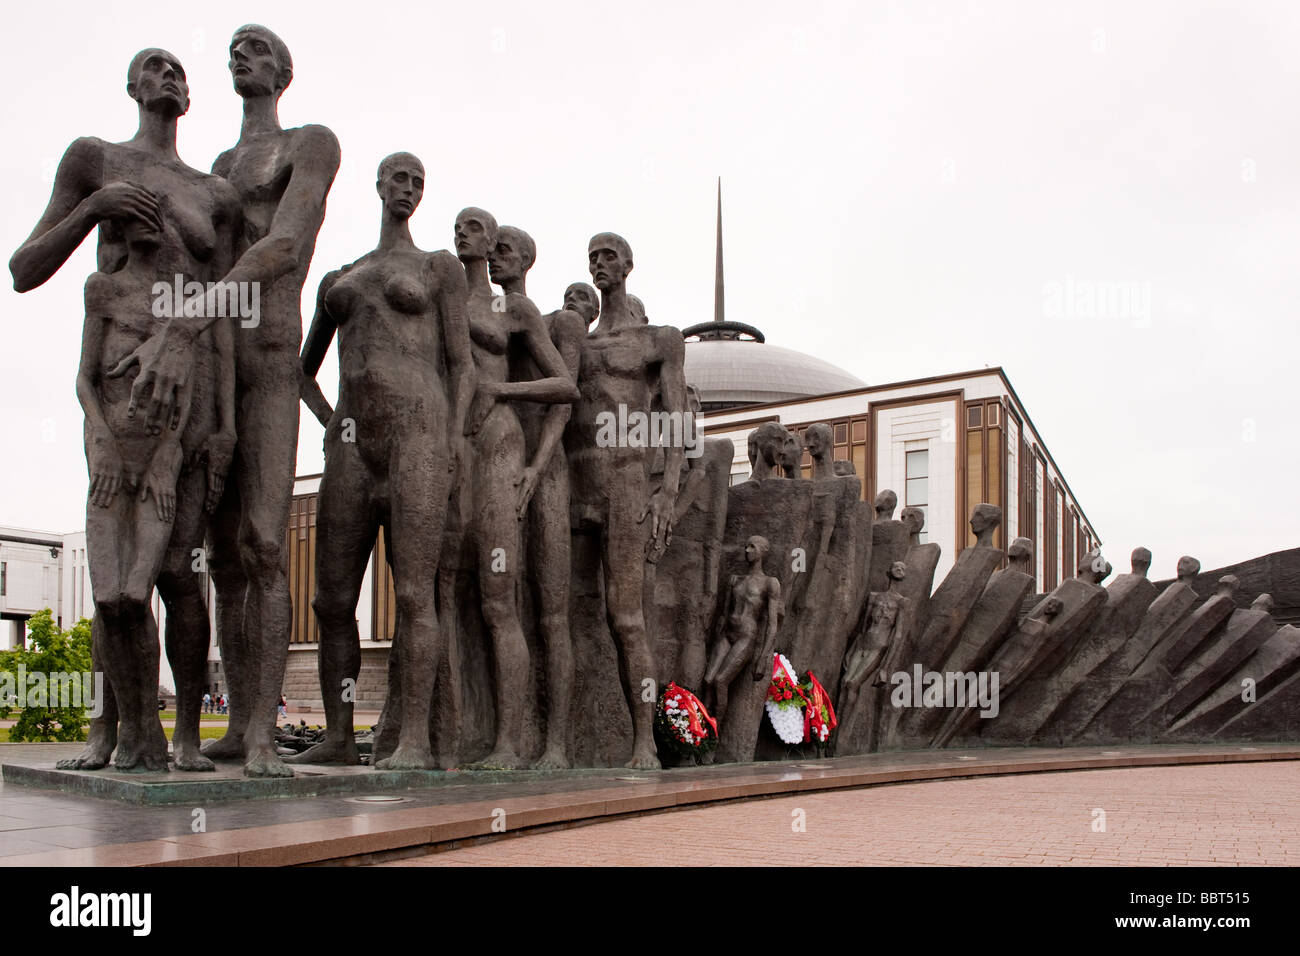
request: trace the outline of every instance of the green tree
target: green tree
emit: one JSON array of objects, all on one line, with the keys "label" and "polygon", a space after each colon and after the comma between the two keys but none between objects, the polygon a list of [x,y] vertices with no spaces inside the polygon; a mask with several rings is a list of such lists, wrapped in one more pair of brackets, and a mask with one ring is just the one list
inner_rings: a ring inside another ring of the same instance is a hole
[{"label": "green tree", "polygon": [[[0,653],[0,678],[20,696],[17,701],[0,701],[0,718],[8,719],[15,708],[14,704],[25,704],[25,687],[16,687],[20,664],[27,674],[44,674],[48,683],[50,675],[61,673],[79,674],[91,671],[91,621],[83,618],[69,630],[60,630],[48,608],[33,615],[28,622],[28,647]],[[16,724],[9,731],[9,741],[78,741],[86,739],[86,701],[83,697],[83,707],[21,707]],[[51,692],[47,703],[60,703]]]}]

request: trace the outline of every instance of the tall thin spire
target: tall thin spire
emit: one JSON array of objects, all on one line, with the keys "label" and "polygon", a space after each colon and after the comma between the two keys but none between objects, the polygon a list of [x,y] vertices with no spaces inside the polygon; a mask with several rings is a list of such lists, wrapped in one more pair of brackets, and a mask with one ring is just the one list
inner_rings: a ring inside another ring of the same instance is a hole
[{"label": "tall thin spire", "polygon": [[718,180],[716,247],[714,322],[722,323],[725,319],[723,260],[721,190],[721,181],[719,175]]},{"label": "tall thin spire", "polygon": [[713,321],[697,323],[681,330],[687,340],[696,339],[702,342],[740,340],[762,343],[766,340],[760,330],[744,323],[725,320],[722,236],[721,179],[719,175],[718,181],[714,316]]}]

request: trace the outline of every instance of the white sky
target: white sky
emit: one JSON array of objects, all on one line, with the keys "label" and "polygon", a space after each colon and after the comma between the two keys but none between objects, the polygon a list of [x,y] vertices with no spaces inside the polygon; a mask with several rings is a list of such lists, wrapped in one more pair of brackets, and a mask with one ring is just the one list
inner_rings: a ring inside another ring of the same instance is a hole
[{"label": "white sky", "polygon": [[[182,158],[203,170],[237,138],[241,106],[226,69],[229,35],[245,21],[264,22],[288,42],[296,75],[280,106],[284,126],[321,122],[335,130],[344,152],[303,299],[310,307],[319,277],[376,245],[380,207],[373,185],[378,160],[399,148],[419,154],[428,171],[424,201],[411,223],[417,243],[430,250],[450,246],[454,213],[475,204],[531,232],[540,248],[528,289],[543,311],[557,307],[564,286],[586,276],[586,239],[607,228],[628,237],[637,261],[628,286],[645,300],[652,321],[683,326],[712,317],[715,176],[723,176],[728,317],[761,326],[771,343],[819,354],[873,383],[1003,365],[1120,572],[1136,544],[1154,551],[1153,577],[1170,577],[1179,554],[1193,553],[1207,569],[1300,544],[1300,512],[1283,493],[1300,469],[1294,402],[1300,292],[1300,6],[1260,2],[1032,3],[694,3],[617,7],[500,2],[489,5],[309,3],[186,5],[26,4],[7,8],[0,191],[7,191],[0,248],[11,255],[41,215],[60,153],[80,134],[120,141],[133,135],[137,112],[125,92],[125,68],[139,48],[161,45],[181,57],[193,99],[178,136]],[[75,383],[85,279],[94,269],[92,236],[48,284],[23,296],[0,290],[0,523],[62,532],[83,526],[86,477]],[[1128,283],[1151,296],[1149,312],[1126,316],[1048,315],[1048,288],[1067,283]],[[321,429],[303,410],[299,473],[320,470]],[[320,376],[327,395],[336,393],[336,358],[329,356]]]}]

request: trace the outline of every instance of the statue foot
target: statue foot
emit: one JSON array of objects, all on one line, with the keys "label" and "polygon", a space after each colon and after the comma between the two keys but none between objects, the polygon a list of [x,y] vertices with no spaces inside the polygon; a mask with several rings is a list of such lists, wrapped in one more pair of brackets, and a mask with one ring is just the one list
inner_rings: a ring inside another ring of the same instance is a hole
[{"label": "statue foot", "polygon": [[473,763],[460,768],[467,770],[515,770],[522,769],[527,766],[526,762],[511,750],[507,749],[499,749],[494,751],[482,760]]},{"label": "statue foot", "polygon": [[349,736],[346,741],[334,741],[327,739],[298,754],[282,758],[286,764],[331,764],[360,765],[360,756],[354,738]]},{"label": "statue foot", "polygon": [[629,769],[644,770],[659,770],[663,768],[653,749],[644,747],[636,747],[632,758],[624,766]]},{"label": "statue foot", "polygon": [[81,754],[74,758],[68,758],[56,762],[56,769],[81,770],[91,770],[100,769],[107,766],[116,745],[116,741],[102,738],[97,739],[92,729],[91,736]]},{"label": "statue foot", "polygon": [[201,746],[201,752],[206,756],[212,759],[239,759],[244,757],[244,745],[242,733],[234,733],[229,731],[219,739],[205,741]]},{"label": "statue foot", "polygon": [[423,749],[399,745],[392,755],[376,763],[375,768],[381,770],[433,770],[438,768],[428,747]]},{"label": "statue foot", "polygon": [[295,776],[292,768],[286,765],[270,746],[259,746],[252,753],[243,768],[243,775],[251,777],[288,778]]},{"label": "statue foot", "polygon": [[153,746],[124,743],[117,746],[114,762],[115,769],[126,771],[149,772],[164,772],[168,770],[167,754],[165,749],[161,750]]},{"label": "statue foot", "polygon": [[532,769],[539,770],[558,770],[569,769],[571,765],[561,748],[557,748],[547,749],[539,759],[532,764]]},{"label": "statue foot", "polygon": [[173,744],[173,754],[177,770],[201,772],[208,771],[215,771],[216,767],[212,760],[203,755],[198,747],[187,744]]}]

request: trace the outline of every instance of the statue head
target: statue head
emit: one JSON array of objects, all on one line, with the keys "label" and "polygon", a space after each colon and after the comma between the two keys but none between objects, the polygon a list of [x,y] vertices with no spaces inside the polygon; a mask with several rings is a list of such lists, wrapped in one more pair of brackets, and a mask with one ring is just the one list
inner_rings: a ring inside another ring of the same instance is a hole
[{"label": "statue head", "polygon": [[148,48],[136,54],[128,68],[127,92],[130,97],[137,102],[143,111],[161,113],[171,117],[179,117],[188,111],[190,103],[188,86],[185,72],[178,59],[174,54],[159,48]]},{"label": "statue head", "polygon": [[1015,537],[1006,551],[1010,568],[1032,574],[1030,567],[1033,561],[1034,551],[1032,540],[1026,537]]},{"label": "statue head", "polygon": [[376,189],[383,202],[386,214],[400,220],[408,219],[419,205],[423,194],[425,170],[420,160],[410,152],[398,152],[383,158],[378,167]]},{"label": "statue head", "polygon": [[588,326],[599,316],[600,307],[599,295],[593,287],[584,282],[576,282],[569,285],[564,292],[563,301],[563,308],[581,315]]},{"label": "statue head", "polygon": [[232,38],[229,50],[230,57],[229,64],[236,92],[242,97],[274,96],[278,98],[291,82],[293,74],[292,61],[286,44],[274,32],[259,24],[248,24],[236,30]]},{"label": "statue head", "polygon": [[1197,574],[1199,574],[1201,566],[1199,560],[1189,556],[1184,556],[1179,558],[1177,565],[1177,580],[1189,586],[1190,586]]},{"label": "statue head", "polygon": [[852,460],[845,459],[832,462],[832,473],[836,476],[857,476],[856,466]]},{"label": "statue head", "polygon": [[770,543],[764,536],[754,535],[748,539],[745,549],[746,560],[757,564],[761,567],[765,558],[770,551]]},{"label": "statue head", "polygon": [[1235,575],[1225,575],[1218,580],[1215,592],[1216,596],[1221,596],[1233,599],[1240,583]]},{"label": "statue head", "polygon": [[786,437],[789,433],[780,422],[764,422],[753,433],[757,455],[769,466],[774,466],[780,463]]},{"label": "statue head", "polygon": [[507,225],[498,227],[496,241],[488,255],[489,274],[492,281],[498,285],[521,279],[525,276],[536,260],[536,244],[528,233],[517,227]]},{"label": "statue head", "polygon": [[1093,548],[1079,558],[1077,565],[1077,577],[1089,583],[1098,584],[1109,572],[1109,565],[1103,557],[1100,548]]},{"label": "statue head", "polygon": [[1049,620],[1060,614],[1063,609],[1063,603],[1060,598],[1054,596],[1050,596],[1044,599],[1042,606],[1042,617]]},{"label": "statue head", "polygon": [[589,243],[589,270],[596,286],[603,294],[622,286],[633,267],[633,258],[630,246],[622,237],[610,232],[604,232],[593,236]]},{"label": "statue head", "polygon": [[898,497],[892,489],[885,489],[878,493],[874,501],[875,520],[879,522],[892,520],[897,506]]},{"label": "statue head", "polygon": [[1145,577],[1148,573],[1152,559],[1152,554],[1149,549],[1142,547],[1135,548],[1131,555],[1131,563],[1132,573]]},{"label": "statue head", "polygon": [[900,515],[900,520],[910,535],[919,535],[925,525],[926,518],[925,513],[921,508],[914,506],[904,507]]},{"label": "statue head", "polygon": [[1260,611],[1271,614],[1274,607],[1274,601],[1271,595],[1267,593],[1262,593],[1255,598],[1251,605],[1251,610]]},{"label": "statue head", "polygon": [[699,391],[697,387],[688,383],[686,387],[688,409],[694,414],[698,415],[702,408],[702,403]]},{"label": "statue head", "polygon": [[641,299],[637,296],[630,294],[627,296],[628,310],[634,320],[641,324],[648,324],[648,320],[644,304]]},{"label": "statue head", "polygon": [[814,423],[807,428],[804,435],[804,444],[812,458],[816,460],[829,456],[833,449],[833,432],[830,425],[825,423]]},{"label": "statue head", "polygon": [[787,431],[783,441],[780,462],[787,478],[795,478],[802,477],[802,456],[803,450],[797,435]]},{"label": "statue head", "polygon": [[971,531],[975,534],[980,543],[987,543],[992,533],[1001,523],[1002,513],[999,507],[989,503],[980,503],[975,506],[971,513],[970,522]]},{"label": "statue head", "polygon": [[895,561],[890,566],[887,573],[889,578],[895,581],[901,581],[905,579],[907,575],[907,569],[906,564],[902,561]]},{"label": "statue head", "polygon": [[479,259],[487,259],[497,242],[498,224],[494,217],[486,211],[477,207],[466,207],[456,217],[454,231],[455,246],[458,258],[463,262]]}]

